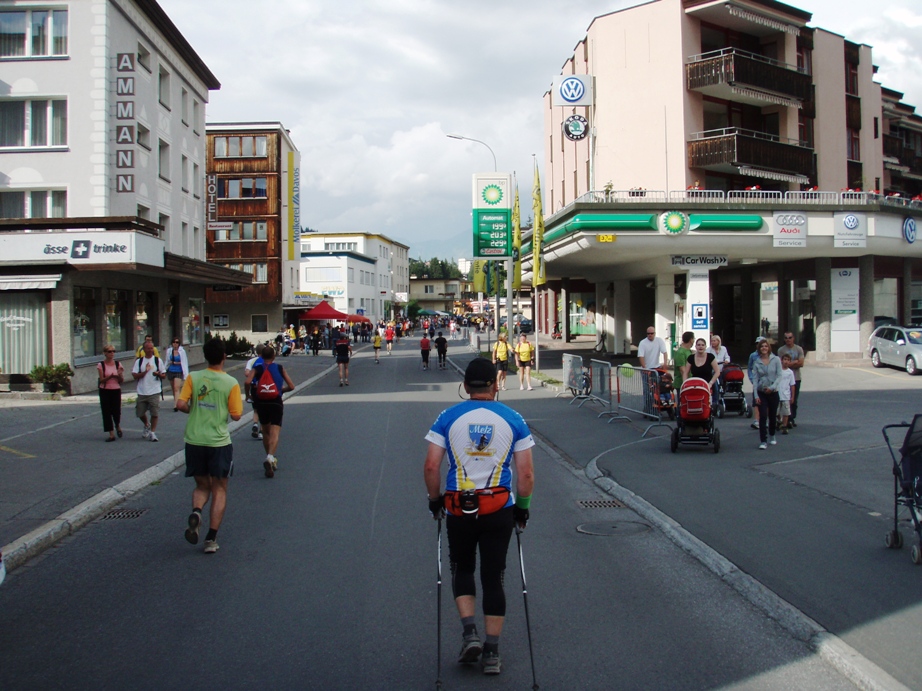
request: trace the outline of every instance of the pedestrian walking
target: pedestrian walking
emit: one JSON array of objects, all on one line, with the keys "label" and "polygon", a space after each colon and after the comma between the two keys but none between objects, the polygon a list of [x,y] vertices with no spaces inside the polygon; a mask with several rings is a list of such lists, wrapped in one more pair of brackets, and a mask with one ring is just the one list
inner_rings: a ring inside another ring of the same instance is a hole
[{"label": "pedestrian walking", "polygon": [[160,356],[159,350],[157,348],[153,343],[153,336],[151,334],[146,335],[143,343],[137,349],[136,353],[136,357],[139,358],[144,357],[145,351],[145,346],[149,341],[152,347],[154,355],[159,358]]},{"label": "pedestrian walking", "polygon": [[349,360],[353,353],[349,339],[348,332],[343,331],[334,346],[334,351],[339,372],[340,381],[339,386],[349,386]]},{"label": "pedestrian walking", "polygon": [[223,371],[226,356],[224,346],[220,340],[212,339],[203,345],[203,353],[208,366],[186,378],[178,403],[179,411],[189,414],[184,433],[185,449],[186,477],[193,477],[196,484],[192,497],[193,510],[188,518],[185,539],[192,544],[198,544],[204,506],[211,500],[209,527],[204,543],[204,553],[214,554],[219,548],[216,538],[225,513],[228,481],[233,471],[233,449],[227,419],[239,420],[244,412],[239,385],[235,379]]},{"label": "pedestrian walking", "polygon": [[519,342],[515,348],[515,353],[516,363],[520,384],[520,390],[533,390],[531,383],[531,370],[534,365],[534,357],[535,351],[534,347],[528,340],[526,334],[522,333],[519,337]]},{"label": "pedestrian walking", "polygon": [[375,363],[378,364],[380,363],[379,358],[382,340],[381,335],[376,331],[372,338],[372,342],[374,353]]},{"label": "pedestrian walking", "polygon": [[668,357],[668,351],[665,342],[662,338],[656,336],[655,327],[649,326],[646,332],[647,337],[638,344],[637,350],[637,354],[641,368],[655,369],[665,365]]},{"label": "pedestrian walking", "polygon": [[167,370],[167,377],[170,382],[173,395],[174,405],[174,412],[178,412],[177,403],[184,379],[188,377],[189,371],[187,355],[181,344],[181,339],[177,337],[172,340],[171,346],[167,354],[168,363]]},{"label": "pedestrian walking", "polygon": [[791,404],[795,391],[795,377],[794,372],[791,368],[792,359],[790,353],[785,353],[780,356],[782,370],[782,374],[778,390],[779,396],[779,415],[781,418],[781,431],[782,435],[787,435],[790,427]]},{"label": "pedestrian walking", "polygon": [[425,331],[420,341],[420,348],[422,360],[422,368],[424,371],[428,370],[429,356],[432,345],[430,339]]},{"label": "pedestrian walking", "polygon": [[759,357],[753,362],[752,372],[755,402],[759,409],[759,426],[760,442],[759,449],[763,450],[767,448],[767,444],[775,445],[776,420],[779,406],[779,389],[781,385],[782,369],[780,359],[772,353],[770,343],[766,340],[759,342],[758,351]]},{"label": "pedestrian walking", "polygon": [[748,359],[747,370],[747,376],[751,384],[753,384],[752,400],[754,415],[754,419],[751,425],[751,429],[759,429],[760,413],[758,406],[756,404],[756,391],[753,379],[753,366],[755,362],[759,357],[759,347],[762,342],[768,340],[763,336],[758,336],[755,342],[756,346],[755,352],[751,353]]},{"label": "pedestrian walking", "polygon": [[395,331],[394,327],[390,323],[386,328],[384,333],[386,348],[388,355],[391,355],[393,342],[395,335]]},{"label": "pedestrian walking", "polygon": [[[252,415],[251,436],[255,439],[262,440],[263,436],[255,404],[250,395],[250,387],[244,385],[244,390],[245,402],[250,403],[252,408]],[[262,364],[263,361],[261,355],[249,359],[245,365],[244,373],[245,382],[257,364]],[[261,353],[264,347],[263,345],[256,350]]]},{"label": "pedestrian walking", "polygon": [[791,361],[790,368],[793,372],[795,381],[794,391],[790,404],[791,408],[789,422],[790,428],[797,427],[796,420],[798,412],[799,394],[801,387],[802,369],[805,362],[805,351],[801,346],[795,343],[793,332],[784,332],[784,344],[779,348],[777,353],[780,358],[786,354],[791,355]]},{"label": "pedestrian walking", "polygon": [[103,420],[104,432],[109,433],[106,442],[115,442],[116,436],[120,439],[123,435],[120,425],[121,401],[121,385],[124,380],[124,371],[122,365],[114,360],[115,349],[110,343],[103,348],[104,360],[97,365],[98,375],[98,383],[100,404]]},{"label": "pedestrian walking", "polygon": [[500,333],[492,351],[492,361],[497,370],[498,384],[500,390],[506,391],[505,383],[508,370],[510,348],[507,341],[507,337],[505,333]]},{"label": "pedestrian walking", "polygon": [[[146,340],[143,345],[144,355],[136,360],[132,368],[132,376],[136,383],[137,400],[136,405],[136,414],[145,426],[141,438],[154,442],[159,441],[156,432],[159,416],[160,403],[163,398],[163,381],[166,377],[166,372],[164,364],[154,352],[153,340]],[[151,418],[148,422],[148,413]]]},{"label": "pedestrian walking", "polygon": [[265,346],[262,353],[262,362],[256,364],[245,380],[245,385],[248,389],[261,425],[263,446],[266,452],[266,458],[263,464],[266,477],[273,478],[278,466],[277,450],[284,412],[282,395],[287,391],[293,390],[294,386],[288,374],[281,365],[275,363],[275,352],[271,346]]},{"label": "pedestrian walking", "polygon": [[[424,479],[428,494],[429,510],[436,520],[445,514],[454,596],[462,627],[462,645],[458,660],[462,664],[475,663],[479,658],[483,674],[498,675],[502,669],[499,647],[506,609],[503,579],[509,542],[514,527],[525,530],[534,484],[532,449],[534,442],[528,426],[518,413],[495,399],[498,389],[497,371],[489,360],[477,357],[466,367],[463,386],[470,399],[444,410],[438,417],[425,438],[429,443],[424,465]],[[476,603],[475,574],[479,550],[485,641],[481,641],[475,621]],[[444,495],[441,489],[441,467],[447,456],[448,465]]]},{"label": "pedestrian walking", "polygon": [[695,352],[686,362],[682,370],[683,382],[692,377],[704,379],[713,391],[720,374],[720,370],[717,364],[715,356],[711,353],[707,352],[707,343],[704,338],[698,338],[695,343]]},{"label": "pedestrian walking", "polygon": [[442,332],[439,331],[434,342],[438,357],[438,363],[439,369],[444,369],[447,365],[447,350],[448,344],[447,339],[445,339]]}]

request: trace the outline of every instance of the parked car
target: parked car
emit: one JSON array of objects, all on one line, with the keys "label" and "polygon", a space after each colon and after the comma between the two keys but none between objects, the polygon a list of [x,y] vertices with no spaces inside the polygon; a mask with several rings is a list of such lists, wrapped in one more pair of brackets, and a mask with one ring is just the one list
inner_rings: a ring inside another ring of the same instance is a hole
[{"label": "parked car", "polygon": [[871,334],[868,344],[868,351],[874,367],[883,367],[888,365],[905,369],[908,374],[915,375],[920,373],[919,367],[922,363],[922,329],[918,328],[893,325],[886,325],[876,328]]},{"label": "parked car", "polygon": [[[520,314],[513,315],[513,324],[516,326],[518,333],[531,333],[533,329],[533,324],[531,320]],[[505,328],[506,324],[506,317],[501,315],[500,322],[500,328]]]}]

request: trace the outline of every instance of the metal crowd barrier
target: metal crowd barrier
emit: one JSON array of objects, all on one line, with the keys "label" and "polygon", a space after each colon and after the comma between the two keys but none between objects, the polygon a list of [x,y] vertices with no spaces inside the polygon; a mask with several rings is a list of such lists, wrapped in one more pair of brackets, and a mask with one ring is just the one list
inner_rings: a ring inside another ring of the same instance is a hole
[{"label": "metal crowd barrier", "polygon": [[573,399],[570,403],[577,400],[583,400],[589,397],[589,391],[586,389],[591,389],[591,382],[590,375],[584,370],[582,356],[564,353],[562,357],[563,381],[564,390],[558,393],[555,398],[567,393],[573,394]]},{"label": "metal crowd barrier", "polygon": [[612,408],[610,421],[617,420],[631,420],[622,411],[635,413],[655,421],[643,431],[643,438],[654,427],[663,426],[668,428],[671,426],[662,418],[666,409],[660,405],[659,394],[661,371],[656,369],[636,368],[628,364],[616,367],[617,405],[617,412]]},{"label": "metal crowd barrier", "polygon": [[613,410],[613,401],[612,378],[611,373],[612,367],[610,362],[593,359],[590,362],[590,372],[592,389],[590,395],[591,400],[601,403],[605,408],[596,416],[599,417],[617,415],[617,412]]}]

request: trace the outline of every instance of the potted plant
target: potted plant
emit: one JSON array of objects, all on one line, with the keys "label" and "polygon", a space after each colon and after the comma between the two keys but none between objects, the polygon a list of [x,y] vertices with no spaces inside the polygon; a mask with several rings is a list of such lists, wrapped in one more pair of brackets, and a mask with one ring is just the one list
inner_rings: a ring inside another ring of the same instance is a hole
[{"label": "potted plant", "polygon": [[42,365],[34,367],[30,374],[30,379],[36,383],[43,383],[48,391],[55,392],[62,389],[67,390],[69,389],[70,378],[75,374],[68,363],[61,363],[56,365]]}]

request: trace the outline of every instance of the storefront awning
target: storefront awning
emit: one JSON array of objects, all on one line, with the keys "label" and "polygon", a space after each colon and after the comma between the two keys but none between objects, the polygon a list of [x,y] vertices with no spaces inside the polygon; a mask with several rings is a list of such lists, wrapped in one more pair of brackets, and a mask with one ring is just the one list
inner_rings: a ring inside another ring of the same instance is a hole
[{"label": "storefront awning", "polygon": [[47,274],[43,275],[22,275],[0,276],[0,290],[29,290],[52,289],[56,288],[57,284],[62,279],[62,274]]}]

